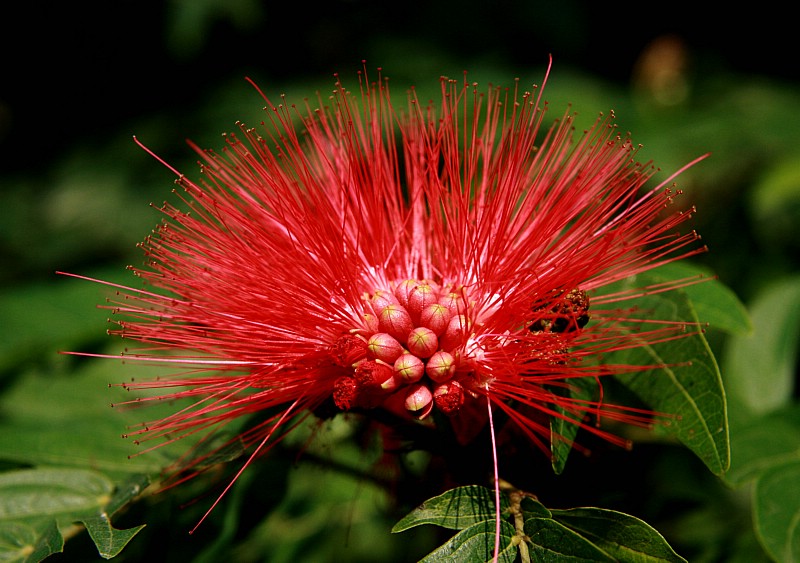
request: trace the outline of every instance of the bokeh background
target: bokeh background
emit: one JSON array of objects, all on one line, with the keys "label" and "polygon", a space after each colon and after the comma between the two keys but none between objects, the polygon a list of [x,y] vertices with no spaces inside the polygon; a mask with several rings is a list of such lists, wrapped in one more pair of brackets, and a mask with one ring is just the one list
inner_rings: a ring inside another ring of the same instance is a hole
[{"label": "bokeh background", "polygon": [[[698,210],[694,224],[711,251],[695,261],[713,271],[750,306],[774,300],[760,315],[780,328],[773,361],[784,374],[785,391],[772,407],[796,401],[797,283],[800,267],[800,68],[794,20],[776,3],[764,2],[744,8],[706,6],[703,2],[628,4],[594,2],[517,0],[410,3],[331,0],[320,5],[256,0],[173,0],[162,2],[119,0],[112,2],[22,2],[2,16],[0,36],[0,390],[13,398],[28,381],[56,381],[69,389],[71,376],[89,369],[94,375],[74,387],[77,401],[109,403],[101,392],[88,391],[90,383],[128,379],[117,364],[92,365],[56,354],[60,350],[106,350],[105,312],[93,308],[106,297],[102,288],[55,275],[57,270],[126,281],[125,265],[142,261],[135,246],[161,217],[148,204],[170,198],[173,175],[132,143],[133,134],[186,175],[196,173],[195,158],[184,140],[219,149],[221,133],[233,129],[237,120],[257,124],[262,100],[244,78],[251,77],[272,99],[283,93],[294,102],[331,90],[335,72],[354,87],[364,59],[369,73],[381,66],[397,97],[410,85],[433,96],[440,75],[467,76],[481,84],[540,83],[551,54],[554,62],[545,96],[558,114],[568,103],[588,125],[599,112],[615,111],[620,128],[644,146],[640,155],[670,172],[705,152],[713,156],[683,175],[680,186]],[[410,560],[427,552],[432,540],[421,531],[413,540],[388,536],[381,524],[385,498],[356,476],[358,463],[343,472],[318,464],[331,483],[319,490],[320,476],[305,468],[288,477],[294,460],[287,453],[269,468],[256,470],[214,529],[225,531],[212,538],[187,537],[184,531],[197,513],[179,509],[190,498],[166,495],[132,508],[126,519],[153,522],[129,549],[128,560],[204,560],[235,549],[241,561],[326,560]],[[655,492],[651,481],[629,495],[661,495],[660,510],[642,516],[661,520],[674,546],[698,560],[735,560],[735,553],[723,546],[749,527],[747,502],[716,488],[710,498],[685,497],[672,490]],[[85,534],[76,534],[60,561],[98,558]],[[705,477],[694,477],[692,461],[679,456],[687,489],[706,486]],[[624,485],[626,475],[608,476],[604,465],[594,474],[598,482]],[[723,335],[710,335],[720,357],[732,356]],[[0,403],[0,420],[16,420],[7,400]],[[82,410],[65,408],[59,423],[80,418]],[[33,463],[22,455],[2,462],[1,468]],[[337,429],[330,429],[329,450],[338,447]],[[735,522],[729,526],[711,522],[714,513]],[[235,513],[247,523],[223,523]],[[174,518],[182,529],[164,532]],[[353,450],[344,459],[365,461]]]}]

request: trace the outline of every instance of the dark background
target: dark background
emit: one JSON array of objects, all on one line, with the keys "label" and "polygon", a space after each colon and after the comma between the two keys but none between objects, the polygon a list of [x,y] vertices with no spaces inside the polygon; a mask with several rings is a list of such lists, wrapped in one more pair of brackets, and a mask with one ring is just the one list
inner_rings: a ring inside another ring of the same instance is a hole
[{"label": "dark background", "polygon": [[[364,60],[369,71],[381,66],[391,79],[393,96],[412,85],[435,92],[440,75],[458,76],[466,69],[481,82],[509,84],[519,75],[524,86],[541,80],[551,54],[554,63],[546,91],[558,116],[568,102],[591,122],[598,112],[615,109],[620,127],[644,145],[643,160],[651,158],[668,174],[707,151],[712,157],[681,176],[680,186],[698,210],[693,224],[711,251],[695,260],[711,269],[749,305],[768,287],[783,279],[796,280],[800,266],[800,92],[796,20],[772,2],[717,8],[699,2],[627,3],[525,1],[396,3],[359,0],[306,3],[247,0],[174,0],[166,2],[119,0],[111,2],[18,2],[0,17],[0,376],[0,392],[40,376],[70,376],[90,366],[58,356],[57,350],[106,350],[105,312],[92,309],[105,296],[91,283],[76,290],[54,271],[62,270],[130,283],[124,265],[142,263],[136,246],[161,217],[147,203],[169,199],[174,176],[131,142],[133,134],[182,172],[195,175],[195,157],[184,141],[190,138],[203,147],[219,148],[221,132],[233,129],[235,121],[257,122],[263,102],[244,77],[252,77],[272,99],[284,91],[294,102],[331,88],[336,71],[352,86]],[[750,510],[683,450],[662,457],[646,444],[636,445],[646,465],[634,466],[611,455],[551,494],[567,491],[563,502],[590,502],[592,493],[613,506],[627,504],[667,534],[674,547],[694,561],[727,561],[740,537],[754,544]],[[152,539],[169,532],[179,508],[146,505],[135,507],[129,526],[147,521],[149,538],[133,543],[128,560],[160,543]],[[241,494],[280,495],[279,486],[297,471],[292,460],[278,458],[254,468]],[[247,498],[248,526],[255,526],[276,499]],[[204,544],[174,529],[173,553],[200,552]],[[297,515],[305,515],[316,484],[314,475],[301,478],[311,491],[294,492]],[[795,372],[791,331],[778,330],[788,363]],[[67,545],[73,553],[97,553],[85,534]],[[723,338],[712,332],[708,336],[719,358]],[[115,363],[101,381],[124,378]],[[255,552],[280,539],[270,532]],[[106,404],[78,397],[73,404]],[[371,555],[370,538],[361,538]]]}]

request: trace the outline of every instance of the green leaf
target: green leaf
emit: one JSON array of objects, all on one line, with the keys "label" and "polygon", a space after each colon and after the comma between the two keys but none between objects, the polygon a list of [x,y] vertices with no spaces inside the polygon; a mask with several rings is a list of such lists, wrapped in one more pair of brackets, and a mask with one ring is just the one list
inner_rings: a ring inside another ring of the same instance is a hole
[{"label": "green leaf", "polygon": [[102,513],[95,516],[81,518],[81,520],[85,525],[101,556],[106,559],[112,558],[119,554],[130,541],[145,525],[141,525],[133,528],[122,530],[115,529],[111,524],[106,513]]},{"label": "green leaf", "polygon": [[615,511],[596,508],[576,508],[567,510],[552,510],[553,518],[581,535],[618,561],[647,563],[666,562],[681,562],[686,561],[674,552],[662,535],[649,525],[635,517]]},{"label": "green leaf", "polygon": [[524,523],[524,530],[529,539],[528,545],[533,561],[555,561],[562,562],[575,561],[616,561],[612,557],[588,540],[555,520],[540,518],[527,518]]},{"label": "green leaf", "polygon": [[731,466],[725,478],[729,484],[737,486],[755,478],[761,473],[777,465],[781,465],[791,462],[800,462],[800,403],[788,409],[784,409],[732,427],[731,440]]},{"label": "green leaf", "polygon": [[[551,446],[551,464],[556,474],[561,474],[565,467],[568,456],[571,450],[576,436],[580,428],[581,414],[572,413],[560,407],[555,407],[565,418],[550,416]],[[599,386],[595,380],[590,378],[575,378],[570,381],[569,388],[555,387],[550,388],[551,393],[564,394],[572,398],[587,401],[595,397]]]},{"label": "green leaf", "polygon": [[788,563],[800,561],[800,460],[791,463],[775,466],[762,473],[756,481],[754,492],[754,518],[756,531],[765,550],[777,561]]},{"label": "green leaf", "polygon": [[[447,542],[423,558],[420,563],[467,561],[476,563],[493,561],[495,543],[496,521],[492,519],[476,523],[462,530]],[[497,560],[504,563],[513,563],[517,555],[518,547],[512,541],[515,534],[513,526],[505,521],[501,521],[500,534],[500,549]]]},{"label": "green leaf", "polygon": [[[657,344],[646,344],[609,355],[606,363],[625,365],[660,365],[665,367],[645,372],[619,374],[615,376],[654,410],[674,417],[664,429],[675,436],[701,459],[713,473],[720,475],[728,469],[730,458],[726,400],[718,365],[699,325],[700,321],[692,303],[683,289],[637,298],[637,307],[648,312],[651,318],[664,321],[696,323],[687,325],[687,335],[679,339]],[[662,278],[643,274],[628,282],[633,287],[642,287],[665,282]],[[636,333],[630,332],[631,340],[637,340]]]},{"label": "green leaf", "polygon": [[49,556],[63,551],[64,541],[55,520],[50,520],[31,522],[6,522],[0,521],[0,560],[4,563],[32,563],[41,561]]},{"label": "green leaf", "polygon": [[749,334],[752,330],[752,324],[747,309],[733,291],[717,279],[713,273],[703,268],[685,261],[667,264],[651,271],[647,275],[664,281],[686,279],[699,276],[704,277],[703,281],[684,286],[681,290],[691,302],[700,321],[708,324],[710,328],[733,334]]},{"label": "green leaf", "polygon": [[771,286],[758,295],[751,307],[754,330],[751,335],[734,337],[728,342],[723,360],[726,388],[733,404],[741,405],[753,414],[762,414],[788,405],[792,400],[794,387],[798,348],[800,341],[800,277],[793,277]]},{"label": "green leaf", "polygon": [[[50,531],[79,521],[85,524],[102,557],[109,558],[118,554],[143,526],[125,530],[118,530],[112,527],[108,515],[112,508],[124,505],[139,489],[139,484],[123,488],[114,495],[114,485],[107,477],[95,471],[71,468],[39,468],[10,471],[0,474],[0,523],[8,533],[14,534],[15,540],[10,540],[11,549],[21,543],[24,552],[49,554],[63,549],[63,539],[59,532],[57,539]],[[31,550],[34,535],[37,539]]]},{"label": "green leaf", "polygon": [[[454,488],[426,501],[398,522],[392,529],[392,533],[398,533],[413,527],[425,524],[435,524],[445,528],[461,530],[483,521],[495,518],[495,510],[494,493],[490,489],[475,485]],[[501,495],[501,509],[506,506]]]},{"label": "green leaf", "polygon": [[18,520],[44,516],[59,517],[67,517],[68,522],[73,515],[90,513],[100,510],[110,501],[113,488],[113,483],[103,475],[94,471],[68,468],[52,469],[39,468],[11,471],[0,474],[0,521],[9,520]]},{"label": "green leaf", "polygon": [[137,379],[151,378],[162,374],[165,369],[148,366],[125,366],[124,370],[114,360],[98,360],[82,364],[82,368],[67,376],[56,371],[43,373],[30,372],[0,397],[0,407],[4,415],[0,423],[0,459],[34,465],[84,467],[90,466],[114,477],[125,478],[132,474],[154,474],[160,471],[189,448],[197,440],[185,440],[156,449],[144,455],[136,455],[141,448],[122,436],[130,427],[147,420],[160,418],[180,408],[180,403],[161,402],[149,404],[144,408],[125,406],[111,408],[110,404],[134,399],[135,395],[117,386],[109,387],[109,383],[121,380],[121,372]]}]

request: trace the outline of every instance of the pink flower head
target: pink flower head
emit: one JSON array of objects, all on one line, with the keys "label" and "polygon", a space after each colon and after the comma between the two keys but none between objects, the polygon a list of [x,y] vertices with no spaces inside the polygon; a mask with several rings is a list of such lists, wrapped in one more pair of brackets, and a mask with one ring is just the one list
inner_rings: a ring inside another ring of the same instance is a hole
[{"label": "pink flower head", "polygon": [[[402,103],[394,103],[384,77],[371,82],[363,71],[354,94],[337,78],[333,95],[316,106],[267,102],[265,123],[227,136],[222,153],[200,150],[202,178],[198,183],[179,173],[182,205],[163,205],[164,221],[142,244],[147,264],[132,271],[154,289],[146,291],[125,288],[115,307],[119,336],[142,344],[134,357],[190,366],[172,379],[131,383],[130,387],[163,389],[167,397],[193,397],[195,405],[140,429],[141,439],[175,437],[223,425],[234,418],[258,412],[278,413],[240,438],[263,454],[295,415],[327,405],[337,411],[372,412],[380,408],[431,425],[433,417],[449,420],[459,440],[468,442],[487,424],[494,407],[540,446],[550,439],[549,417],[560,417],[583,426],[584,414],[640,423],[640,413],[567,394],[572,381],[654,366],[614,366],[585,360],[611,351],[679,337],[681,328],[670,324],[640,323],[613,305],[621,296],[594,297],[596,289],[699,251],[696,233],[675,231],[691,214],[672,210],[671,177],[657,186],[645,187],[657,169],[637,162],[637,147],[614,128],[612,115],[602,116],[583,134],[575,134],[569,112],[547,127],[541,89],[480,88],[466,80],[441,79],[441,99],[424,105],[412,89]],[[624,445],[591,422],[585,428]],[[637,325],[635,342],[618,324]]]}]

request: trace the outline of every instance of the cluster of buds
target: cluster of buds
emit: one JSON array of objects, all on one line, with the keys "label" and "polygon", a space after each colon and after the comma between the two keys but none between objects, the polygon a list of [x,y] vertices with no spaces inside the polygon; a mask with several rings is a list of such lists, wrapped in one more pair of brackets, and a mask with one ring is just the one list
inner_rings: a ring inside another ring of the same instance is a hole
[{"label": "cluster of buds", "polygon": [[400,410],[422,420],[435,408],[450,416],[460,409],[469,393],[465,395],[464,378],[466,371],[462,369],[463,349],[469,335],[468,305],[464,292],[455,291],[452,287],[442,288],[433,282],[408,279],[397,283],[392,291],[380,290],[364,296],[367,312],[364,316],[366,330],[341,337],[334,346],[333,355],[339,365],[352,368],[352,372],[339,378],[334,384],[333,399],[339,409],[386,407],[391,410]]}]

